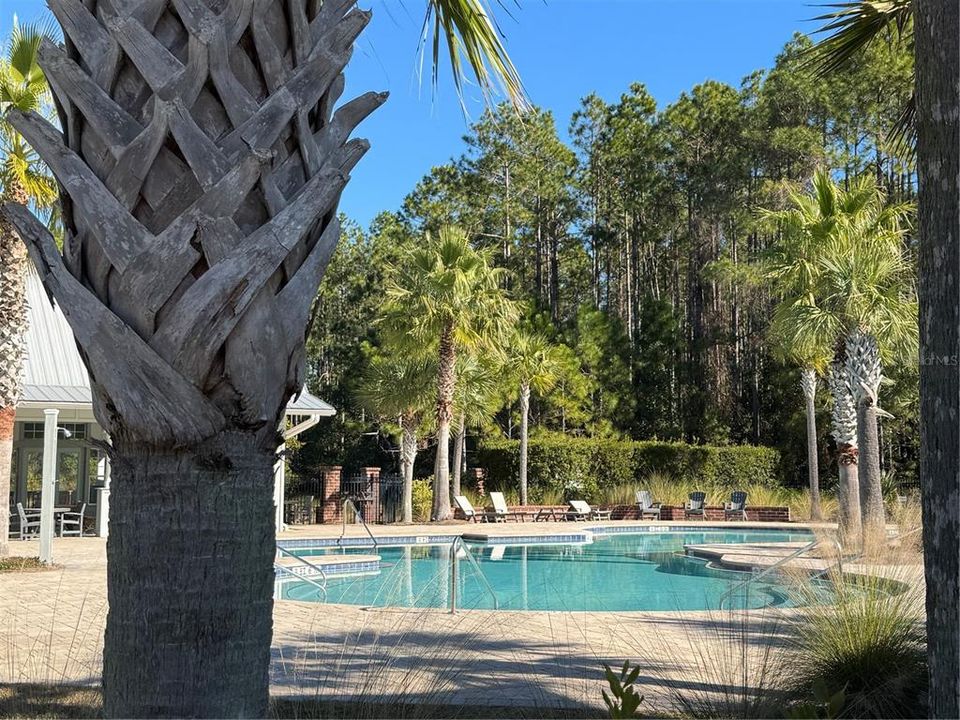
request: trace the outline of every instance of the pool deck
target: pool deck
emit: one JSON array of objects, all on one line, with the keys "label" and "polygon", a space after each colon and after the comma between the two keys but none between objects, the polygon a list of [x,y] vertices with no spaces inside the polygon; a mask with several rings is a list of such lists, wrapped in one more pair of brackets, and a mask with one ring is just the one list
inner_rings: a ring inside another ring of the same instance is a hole
[{"label": "pool deck", "polygon": [[[275,604],[272,678],[275,695],[333,698],[352,696],[407,702],[554,707],[583,706],[601,708],[602,663],[621,664],[626,659],[640,666],[640,691],[646,695],[645,711],[674,712],[676,693],[714,692],[739,680],[740,642],[730,642],[731,635],[749,634],[748,651],[760,653],[789,635],[794,612],[779,610],[740,612],[532,612],[467,610],[454,615],[437,609],[373,608],[280,601]],[[0,575],[0,682],[94,683],[99,675],[106,608],[106,541],[99,538],[58,538],[53,541],[57,569]],[[592,527],[650,528],[651,522],[444,524],[371,527],[377,538],[411,536],[450,538],[466,533],[481,533],[492,538],[525,537],[570,533]],[[317,539],[327,541],[340,537],[341,526],[295,526],[278,535],[278,541]],[[734,529],[756,528],[797,530],[813,527],[805,524],[676,522],[656,526]],[[37,541],[10,542],[15,555],[37,555]],[[361,527],[347,526],[347,537],[367,537]],[[704,657],[729,659],[704,669]]]}]

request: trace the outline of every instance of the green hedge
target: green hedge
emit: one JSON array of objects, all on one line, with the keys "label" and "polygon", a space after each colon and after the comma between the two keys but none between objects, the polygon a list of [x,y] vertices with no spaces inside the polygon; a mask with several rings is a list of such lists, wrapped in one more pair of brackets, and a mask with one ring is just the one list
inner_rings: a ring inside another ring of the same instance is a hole
[{"label": "green hedge", "polygon": [[[638,484],[652,474],[666,475],[685,483],[710,485],[721,484],[726,486],[759,484],[773,486],[779,484],[780,454],[776,449],[762,446],[704,446],[677,442],[633,441],[581,438],[551,438],[530,440],[528,456],[528,482],[531,501],[538,502],[545,494],[583,497],[589,501],[597,499],[603,489],[626,484]],[[488,440],[481,445],[474,457],[474,465],[487,469],[487,488],[507,490],[516,488],[519,468],[519,441]]]}]

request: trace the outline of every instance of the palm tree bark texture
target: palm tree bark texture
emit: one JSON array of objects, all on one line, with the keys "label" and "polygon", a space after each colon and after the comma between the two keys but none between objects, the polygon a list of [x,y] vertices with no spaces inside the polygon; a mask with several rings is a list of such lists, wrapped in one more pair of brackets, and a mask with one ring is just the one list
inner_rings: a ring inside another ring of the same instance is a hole
[{"label": "palm tree bark texture", "polygon": [[46,162],[61,184],[66,236],[62,256],[47,230],[25,208],[9,203],[2,210],[23,238],[49,292],[64,310],[89,369],[95,413],[112,440],[113,473],[108,546],[108,612],[104,651],[104,712],[109,717],[262,717],[267,714],[275,532],[272,509],[273,465],[285,403],[304,382],[304,341],[317,288],[339,236],[335,209],[350,172],[369,145],[348,138],[356,125],[386,99],[384,94],[368,93],[337,107],[353,43],[370,18],[345,0],[49,0],[67,40],[63,48],[44,41],[39,58],[56,98],[63,132],[35,113],[9,112],[9,120]]},{"label": "palm tree bark texture", "polygon": [[[0,557],[6,556],[9,551],[8,539],[10,526],[9,505],[13,445],[16,409],[22,391],[22,372],[27,322],[25,292],[26,249],[11,223],[0,216],[0,360],[3,364],[0,373]],[[29,199],[21,187],[7,188],[8,199],[24,206]]]},{"label": "palm tree bark texture", "polygon": [[808,460],[808,476],[810,492],[811,514],[811,519],[818,521],[822,519],[819,483],[819,462],[817,438],[816,413],[815,401],[817,385],[817,374],[814,368],[803,368],[801,372],[801,386],[804,394],[805,402]]},{"label": "palm tree bark texture", "polygon": [[960,7],[955,0],[915,0],[915,26],[920,246],[919,267],[920,330],[921,476],[923,499],[924,557],[926,579],[927,641],[930,676],[929,714],[936,718],[960,718],[960,491],[960,298],[960,72]]},{"label": "palm tree bark texture", "polygon": [[450,504],[450,432],[454,408],[454,398],[456,383],[456,360],[457,350],[453,334],[454,330],[451,323],[443,329],[439,341],[438,389],[437,412],[437,440],[435,476],[433,492],[432,520],[446,520],[453,516]]}]

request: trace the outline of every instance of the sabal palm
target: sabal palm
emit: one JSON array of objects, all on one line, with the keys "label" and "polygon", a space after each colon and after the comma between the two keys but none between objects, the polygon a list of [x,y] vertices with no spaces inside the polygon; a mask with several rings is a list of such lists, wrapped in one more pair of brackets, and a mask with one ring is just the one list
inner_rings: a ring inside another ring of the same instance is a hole
[{"label": "sabal palm", "polygon": [[[793,294],[793,302],[780,303],[773,319],[774,331],[798,358],[821,359],[833,354],[837,360],[845,362],[857,411],[860,448],[857,462],[864,534],[876,535],[883,524],[882,492],[880,485],[876,419],[880,374],[870,366],[873,356],[890,359],[911,354],[917,343],[917,315],[912,268],[904,240],[912,207],[908,205],[888,205],[871,176],[858,179],[848,191],[841,188],[823,171],[816,176],[812,196],[793,195],[792,208],[769,216],[781,219],[801,259],[791,265],[786,259],[788,252],[772,263],[772,271]],[[800,268],[794,273],[784,270],[790,267]]]},{"label": "sabal palm", "polygon": [[[263,716],[267,714],[275,543],[271,506],[277,430],[287,400],[304,380],[304,335],[319,282],[339,236],[336,208],[351,171],[368,147],[365,141],[348,139],[355,127],[387,98],[370,92],[341,105],[345,70],[355,40],[371,18],[350,0],[49,0],[68,42],[40,42],[40,64],[55,90],[62,132],[32,110],[8,112],[7,118],[50,167],[63,189],[64,254],[40,222],[15,203],[2,208],[25,241],[48,290],[64,309],[90,372],[95,413],[112,440],[111,526],[107,572],[110,600],[104,651],[104,712],[108,716]],[[521,90],[482,0],[427,0],[437,44],[450,48],[455,73],[469,64],[485,89],[498,75],[517,98]]]},{"label": "sabal palm", "polygon": [[451,517],[450,494],[449,440],[454,408],[457,356],[462,351],[496,347],[496,341],[517,316],[516,306],[501,289],[507,272],[493,266],[488,251],[473,248],[465,232],[457,227],[444,227],[435,235],[427,235],[423,247],[414,250],[400,267],[394,269],[388,288],[385,328],[390,337],[404,337],[413,345],[436,344],[438,355],[437,391],[436,397],[437,449],[433,493],[432,519],[441,520]]},{"label": "sabal palm", "polygon": [[399,427],[401,472],[403,477],[403,522],[413,522],[412,495],[415,462],[418,450],[418,440],[433,404],[436,373],[436,358],[422,353],[411,352],[409,348],[385,346],[379,349],[373,358],[360,386],[358,397],[367,409],[378,417],[395,421]]},{"label": "sabal palm", "polygon": [[454,400],[455,408],[454,412],[456,433],[452,461],[452,478],[451,485],[454,495],[461,494],[461,476],[466,448],[466,432],[468,427],[480,425],[491,418],[501,404],[502,359],[497,352],[483,352],[477,353],[459,353],[457,362],[456,373],[457,380]]},{"label": "sabal palm", "polygon": [[[31,205],[39,211],[47,211],[56,199],[56,185],[48,170],[18,132],[5,119],[4,113],[11,108],[23,111],[44,111],[50,102],[49,88],[37,61],[37,51],[41,38],[50,33],[49,29],[40,25],[21,25],[15,19],[10,37],[0,62],[0,199],[22,205]],[[14,421],[21,390],[24,341],[27,323],[25,300],[26,249],[11,224],[0,215],[0,557],[7,555],[9,524],[8,504]]]},{"label": "sabal palm", "polygon": [[521,417],[520,432],[519,469],[520,500],[523,505],[527,504],[528,494],[528,479],[527,474],[530,397],[532,391],[542,394],[548,392],[558,381],[560,373],[560,364],[549,342],[543,335],[526,332],[521,330],[513,335],[509,344],[507,362],[512,376],[519,386],[519,394]]}]

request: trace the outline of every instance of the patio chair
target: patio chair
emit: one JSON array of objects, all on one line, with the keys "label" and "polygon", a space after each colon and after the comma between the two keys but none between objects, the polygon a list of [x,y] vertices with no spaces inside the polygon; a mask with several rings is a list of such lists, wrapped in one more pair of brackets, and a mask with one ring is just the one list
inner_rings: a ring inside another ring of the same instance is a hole
[{"label": "patio chair", "polygon": [[82,537],[83,533],[83,525],[86,503],[82,503],[80,507],[79,511],[70,511],[61,513],[59,519],[59,533],[61,537],[72,536]]},{"label": "patio chair", "polygon": [[661,503],[652,501],[651,493],[647,490],[638,490],[636,493],[636,500],[638,507],[639,516],[641,520],[648,516],[659,520],[661,516]]},{"label": "patio chair", "polygon": [[747,492],[743,491],[734,491],[731,495],[731,500],[725,504],[724,511],[725,520],[732,518],[740,520],[747,520],[746,510]]},{"label": "patio chair", "polygon": [[27,512],[19,501],[16,505],[19,518],[19,539],[24,540],[33,537],[38,537],[40,528],[40,511],[33,511]]},{"label": "patio chair", "polygon": [[577,520],[585,520],[589,519],[598,520],[611,520],[611,511],[607,510],[593,509],[586,501],[578,500],[572,500],[568,502],[571,509],[567,514],[568,519]]},{"label": "patio chair", "polygon": [[486,518],[484,513],[479,513],[475,510],[467,497],[462,495],[456,495],[454,498],[455,503],[466,520],[474,522],[478,522]]},{"label": "patio chair", "polygon": [[696,491],[689,494],[689,498],[685,505],[685,519],[698,516],[705,521],[706,494],[701,491]]},{"label": "patio chair", "polygon": [[494,507],[493,512],[487,514],[486,521],[504,522],[511,517],[518,522],[526,518],[527,513],[518,511],[513,511],[509,510],[502,492],[490,492],[489,495]]}]

